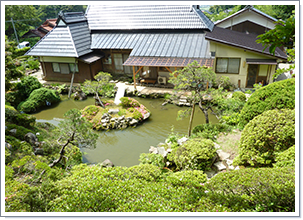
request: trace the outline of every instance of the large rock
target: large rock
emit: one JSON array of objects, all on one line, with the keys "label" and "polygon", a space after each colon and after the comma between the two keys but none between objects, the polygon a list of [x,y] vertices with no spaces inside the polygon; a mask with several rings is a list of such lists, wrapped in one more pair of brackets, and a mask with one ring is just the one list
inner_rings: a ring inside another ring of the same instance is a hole
[{"label": "large rock", "polygon": [[157,147],[158,153],[159,154],[163,156],[164,157],[166,157],[167,153],[167,150],[166,152],[164,147]]},{"label": "large rock", "polygon": [[150,117],[150,113],[148,112],[145,114],[144,115],[143,120],[145,120]]},{"label": "large rock", "polygon": [[109,109],[108,112],[110,114],[117,114],[119,111],[119,109]]},{"label": "large rock", "polygon": [[73,98],[75,99],[73,100],[86,100],[87,98],[87,96],[84,92],[80,91],[81,92],[77,92],[75,93]]},{"label": "large rock", "polygon": [[156,147],[150,146],[149,153],[152,153],[157,154],[158,153],[158,149]]},{"label": "large rock", "polygon": [[184,144],[188,139],[187,137],[182,137],[182,138],[177,140],[177,142],[180,146]]},{"label": "large rock", "polygon": [[225,152],[221,150],[217,150],[217,153],[221,161],[223,161],[229,158],[230,156],[230,154]]},{"label": "large rock", "polygon": [[43,148],[35,148],[34,153],[36,155],[42,155],[43,157],[44,152]]},{"label": "large rock", "polygon": [[130,126],[134,126],[138,124],[139,121],[135,119],[132,119],[129,123]]},{"label": "large rock", "polygon": [[108,159],[107,159],[101,163],[101,167],[114,167],[114,164]]},{"label": "large rock", "polygon": [[8,150],[12,151],[13,149],[12,145],[6,142],[5,141],[5,146]]},{"label": "large rock", "polygon": [[26,134],[25,133],[24,140],[33,146],[37,146],[37,148],[40,144],[38,139],[35,134],[34,134],[30,132]]},{"label": "large rock", "polygon": [[218,171],[226,170],[226,166],[220,161],[215,163],[214,162],[214,166],[218,169]]}]

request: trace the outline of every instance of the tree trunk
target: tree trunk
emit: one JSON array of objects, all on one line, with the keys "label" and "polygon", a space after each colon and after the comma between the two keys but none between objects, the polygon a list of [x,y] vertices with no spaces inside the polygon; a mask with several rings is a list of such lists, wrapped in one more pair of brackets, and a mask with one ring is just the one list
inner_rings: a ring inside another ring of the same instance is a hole
[{"label": "tree trunk", "polygon": [[199,107],[204,114],[205,116],[205,123],[208,124],[209,124],[208,111],[208,107],[204,108],[202,105],[202,101],[199,102]]},{"label": "tree trunk", "polygon": [[192,124],[194,115],[195,107],[195,103],[193,103],[192,110],[190,118],[189,126],[188,131],[188,136],[190,137],[191,136]]},{"label": "tree trunk", "polygon": [[96,94],[96,98],[102,108],[106,108],[105,107],[103,103],[99,97],[98,92],[94,93]]}]

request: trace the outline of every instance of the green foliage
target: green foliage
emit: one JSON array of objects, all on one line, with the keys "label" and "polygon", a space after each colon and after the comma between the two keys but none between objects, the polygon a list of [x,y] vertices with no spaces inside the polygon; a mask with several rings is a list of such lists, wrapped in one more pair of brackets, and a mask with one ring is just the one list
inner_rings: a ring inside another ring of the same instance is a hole
[{"label": "green foliage", "polygon": [[194,138],[196,139],[191,139],[184,143],[183,145],[176,148],[172,150],[172,152],[167,156],[168,160],[176,164],[177,170],[205,170],[209,168],[212,164],[212,160],[216,153],[216,148],[215,150],[214,144],[211,140],[200,138]]},{"label": "green foliage", "polygon": [[12,180],[13,180],[14,170],[10,167],[5,165],[5,181]]},{"label": "green foliage", "polygon": [[[91,93],[97,95],[100,93],[100,94],[104,94],[108,93],[112,94],[112,90],[111,92],[110,89],[113,89],[113,84],[110,84],[109,82],[112,76],[109,73],[100,71],[97,75],[94,76],[95,81],[87,80],[84,82],[82,88],[81,86],[81,90],[85,92],[86,94]],[[103,90],[104,87],[104,92]]]},{"label": "green foliage", "polygon": [[[61,121],[60,122],[58,126],[59,129],[61,134],[61,140],[71,140],[73,145],[75,145],[82,148],[85,147],[90,148],[95,148],[96,143],[98,136],[98,135],[93,132],[92,129],[92,124],[85,119],[81,114],[80,110],[76,109],[71,109],[64,114],[65,120]],[[69,139],[72,138],[73,140]]]},{"label": "green foliage", "polygon": [[127,170],[130,176],[130,178],[142,179],[146,181],[150,181],[155,182],[153,181],[158,181],[161,179],[161,175],[162,173],[160,168],[151,164],[139,164],[141,165],[136,165],[131,167]]},{"label": "green foliage", "polygon": [[271,166],[275,162],[276,154],[286,150],[295,144],[295,110],[284,109],[278,110],[276,109],[267,111],[256,117],[247,124],[244,129],[241,135],[239,150],[239,154],[234,160],[234,164],[257,167],[266,166]]},{"label": "green foliage", "polygon": [[23,203],[24,195],[26,195],[27,191],[29,190],[29,186],[28,184],[19,182],[15,180],[7,180],[9,181],[5,181],[5,211],[8,212],[24,212],[28,211],[28,207],[27,204]]},{"label": "green foliage", "polygon": [[120,105],[125,108],[130,107],[140,107],[140,103],[136,100],[132,98],[128,97],[124,97],[120,98],[121,103],[120,104]]},{"label": "green foliage", "polygon": [[248,100],[245,104],[241,112],[240,126],[243,127],[252,119],[256,116],[268,110],[275,109],[280,109],[284,108],[293,109],[295,108],[295,78],[275,82],[261,88],[252,94]]},{"label": "green foliage", "polygon": [[272,212],[295,212],[295,172],[294,168],[257,168],[259,169],[250,168],[248,169],[242,169],[234,171],[221,173],[210,179],[209,184],[206,184],[208,198],[215,203],[231,209],[235,212],[243,211]]},{"label": "green foliage", "polygon": [[45,88],[39,88],[41,89],[37,89],[32,92],[29,97],[25,102],[21,102],[18,106],[17,109],[26,113],[34,112],[38,110],[43,107],[47,106],[47,102],[54,104],[61,101],[61,99],[58,92],[57,91]]},{"label": "green foliage", "polygon": [[159,154],[147,153],[142,153],[140,154],[140,158],[139,160],[141,164],[150,164],[156,166],[160,168],[164,168],[166,164],[165,163],[164,158],[163,156]]},{"label": "green foliage", "polygon": [[36,118],[35,117],[30,115],[24,114],[19,113],[14,107],[5,105],[5,122],[13,123],[14,124],[28,128],[29,128],[35,125]]},{"label": "green foliage", "polygon": [[197,92],[205,90],[207,87],[207,82],[210,83],[214,82],[216,77],[215,73],[213,72],[212,68],[202,67],[199,65],[197,61],[193,61],[195,62],[189,64],[184,68],[180,70],[178,70],[171,74],[170,73],[171,77],[168,82],[173,84],[175,90],[183,90],[196,91],[197,94]]},{"label": "green foliage", "polygon": [[166,181],[176,187],[189,187],[202,188],[207,180],[207,176],[203,171],[197,170],[184,170],[186,171],[181,171],[170,174],[167,178],[166,176]]},{"label": "green foliage", "polygon": [[224,124],[213,124],[209,123],[211,124],[201,124],[194,127],[193,132],[194,136],[201,137],[207,139],[216,140],[216,137],[219,133],[224,132],[230,131],[230,127],[228,125]]},{"label": "green foliage", "polygon": [[245,91],[245,94],[252,94],[252,90],[249,89]]},{"label": "green foliage", "polygon": [[99,95],[103,96],[101,97],[106,97],[110,98],[114,97],[116,92],[115,85],[114,83],[110,83],[105,85],[104,85],[100,91],[99,90]]},{"label": "green foliage", "polygon": [[293,15],[289,17],[286,21],[280,20],[277,21],[274,29],[267,31],[263,34],[258,36],[257,43],[261,43],[263,45],[264,49],[264,50],[269,47],[269,52],[274,55],[275,53],[275,49],[278,47],[288,47],[289,49],[293,47],[294,46],[295,38],[295,16],[293,12]]},{"label": "green foliage", "polygon": [[72,175],[57,182],[55,189],[57,193],[58,197],[50,202],[51,212],[65,211],[74,212],[86,212],[90,211],[99,212],[151,212],[194,211],[197,207],[215,212],[216,208],[213,204],[209,204],[209,199],[206,203],[203,195],[203,191],[188,187],[176,187],[163,181],[157,182],[153,182],[147,181],[141,178],[131,178],[128,174],[128,169],[122,167],[104,168],[97,166],[81,165],[73,168]]},{"label": "green foliage", "polygon": [[242,101],[246,101],[246,96],[243,92],[239,91],[237,91],[232,94],[232,98],[241,100]]},{"label": "green foliage", "polygon": [[214,87],[226,89],[229,89],[232,84],[229,77],[227,76],[217,76],[217,77],[214,83]]},{"label": "green foliage", "polygon": [[232,126],[237,126],[240,122],[240,113],[236,112],[237,113],[233,113],[230,115],[223,115],[221,116],[221,120],[220,122],[224,124],[226,124]]},{"label": "green foliage", "polygon": [[[216,101],[217,103],[216,107],[217,113],[217,114],[222,115],[230,115],[234,113],[240,113],[240,112],[243,108],[245,104],[245,99],[244,101],[239,98],[224,98]],[[245,96],[244,93],[243,95]]]},{"label": "green foliage", "polygon": [[295,145],[280,153],[277,153],[276,160],[276,164],[275,162],[274,167],[294,167],[295,165]]},{"label": "green foliage", "polygon": [[[26,134],[30,132],[31,132],[33,131],[22,126],[20,126],[13,124],[7,124],[7,129],[5,130],[5,134],[8,136],[13,136],[20,140],[24,140],[25,133]],[[16,129],[16,133],[11,133],[10,130],[13,130],[11,129]]]},{"label": "green foliage", "polygon": [[138,109],[132,107],[127,110],[131,113],[132,113],[134,119],[138,120],[142,120],[143,119],[143,115],[142,114]]}]

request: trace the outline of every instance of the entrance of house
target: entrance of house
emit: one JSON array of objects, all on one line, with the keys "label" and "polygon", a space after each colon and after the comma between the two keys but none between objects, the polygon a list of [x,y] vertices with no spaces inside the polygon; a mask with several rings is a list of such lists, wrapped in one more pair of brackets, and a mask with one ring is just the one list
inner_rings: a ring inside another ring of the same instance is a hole
[{"label": "entrance of house", "polygon": [[257,78],[259,69],[259,65],[257,64],[249,64],[248,67],[247,82],[246,87],[249,88],[253,88],[253,85],[257,82]]}]

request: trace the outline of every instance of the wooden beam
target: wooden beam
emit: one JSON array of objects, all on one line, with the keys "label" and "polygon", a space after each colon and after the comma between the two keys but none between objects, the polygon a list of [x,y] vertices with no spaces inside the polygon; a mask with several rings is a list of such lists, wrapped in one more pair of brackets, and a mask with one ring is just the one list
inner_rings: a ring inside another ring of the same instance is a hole
[{"label": "wooden beam", "polygon": [[168,67],[164,67],[171,73],[173,73]]}]

